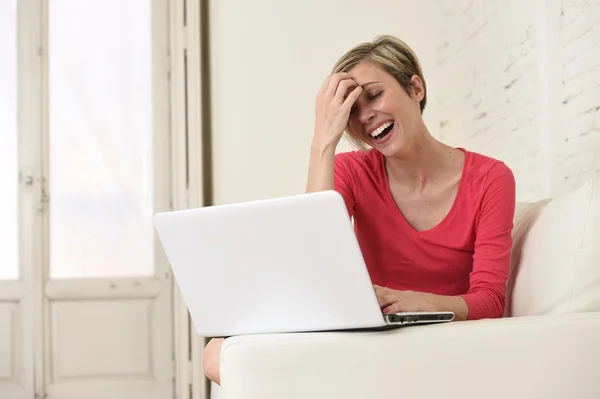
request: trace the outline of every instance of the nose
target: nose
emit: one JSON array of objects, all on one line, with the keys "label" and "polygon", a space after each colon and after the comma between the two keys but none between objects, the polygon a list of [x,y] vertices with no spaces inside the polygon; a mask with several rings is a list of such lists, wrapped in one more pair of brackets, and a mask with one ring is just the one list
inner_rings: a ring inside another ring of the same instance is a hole
[{"label": "nose", "polygon": [[375,113],[373,109],[371,107],[367,106],[363,106],[359,108],[359,120],[363,125],[368,123],[375,117]]}]

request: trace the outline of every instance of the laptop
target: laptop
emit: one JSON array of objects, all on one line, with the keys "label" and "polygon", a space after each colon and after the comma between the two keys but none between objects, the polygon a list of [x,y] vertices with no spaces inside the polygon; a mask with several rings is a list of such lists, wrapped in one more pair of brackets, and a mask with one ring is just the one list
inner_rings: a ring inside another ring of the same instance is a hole
[{"label": "laptop", "polygon": [[335,190],[156,214],[154,220],[155,228],[189,311],[193,325],[200,336],[219,337],[249,334],[381,329],[410,325],[447,322],[455,319],[452,312],[406,312],[387,315],[382,314],[343,199]]}]

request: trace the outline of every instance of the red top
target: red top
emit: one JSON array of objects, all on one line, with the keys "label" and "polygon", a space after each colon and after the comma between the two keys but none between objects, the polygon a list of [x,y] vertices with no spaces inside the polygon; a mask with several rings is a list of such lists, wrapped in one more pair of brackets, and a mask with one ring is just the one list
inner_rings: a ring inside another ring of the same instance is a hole
[{"label": "red top", "polygon": [[512,241],[511,236],[515,206],[515,181],[512,171],[502,162],[482,155],[461,149],[465,154],[464,167],[456,199],[447,216],[436,226],[428,230],[417,232],[405,219],[398,209],[390,193],[385,166],[384,156],[376,150],[347,152],[336,155],[334,170],[334,188],[343,196],[350,214],[354,219],[355,231],[373,284],[399,290],[409,290],[444,295],[461,295],[469,307],[469,320],[502,317],[504,311],[506,283],[508,278]]}]

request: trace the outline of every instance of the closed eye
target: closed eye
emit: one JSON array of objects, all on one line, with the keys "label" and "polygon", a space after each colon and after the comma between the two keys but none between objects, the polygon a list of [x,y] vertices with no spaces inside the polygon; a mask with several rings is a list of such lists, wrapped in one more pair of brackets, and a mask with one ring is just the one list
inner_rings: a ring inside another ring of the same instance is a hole
[{"label": "closed eye", "polygon": [[[373,101],[380,97],[382,93],[382,91],[377,91],[379,92],[374,92],[366,94],[367,100],[369,101]],[[353,105],[350,111],[350,113],[351,115],[356,113],[357,111],[357,104]]]},{"label": "closed eye", "polygon": [[368,95],[368,99],[370,100],[374,100],[380,97],[382,93],[383,92],[377,92],[375,93],[371,93]]}]

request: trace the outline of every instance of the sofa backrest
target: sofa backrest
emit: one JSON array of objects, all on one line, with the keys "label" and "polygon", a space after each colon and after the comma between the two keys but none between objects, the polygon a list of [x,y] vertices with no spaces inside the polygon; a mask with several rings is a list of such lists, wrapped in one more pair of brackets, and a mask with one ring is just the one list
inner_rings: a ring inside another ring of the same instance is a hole
[{"label": "sofa backrest", "polygon": [[519,204],[515,216],[515,226],[513,230],[513,250],[511,256],[511,272],[507,288],[507,302],[505,316],[520,316],[600,311],[600,186],[600,180],[590,179],[580,187],[562,196],[550,200],[545,200],[530,204]]}]

